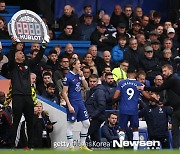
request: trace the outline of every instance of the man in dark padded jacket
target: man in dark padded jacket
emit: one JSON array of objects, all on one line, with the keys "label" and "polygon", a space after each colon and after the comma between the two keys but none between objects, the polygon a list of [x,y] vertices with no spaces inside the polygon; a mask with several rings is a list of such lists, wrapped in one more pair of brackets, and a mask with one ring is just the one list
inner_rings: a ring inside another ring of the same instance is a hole
[{"label": "man in dark padded jacket", "polygon": [[91,74],[89,78],[89,85],[90,89],[87,93],[86,98],[85,105],[88,112],[89,117],[90,121],[90,126],[88,131],[88,135],[90,135],[92,141],[100,142],[100,134],[99,129],[102,123],[104,122],[105,118],[106,101],[105,90],[103,85],[98,84],[98,76],[94,74]]}]

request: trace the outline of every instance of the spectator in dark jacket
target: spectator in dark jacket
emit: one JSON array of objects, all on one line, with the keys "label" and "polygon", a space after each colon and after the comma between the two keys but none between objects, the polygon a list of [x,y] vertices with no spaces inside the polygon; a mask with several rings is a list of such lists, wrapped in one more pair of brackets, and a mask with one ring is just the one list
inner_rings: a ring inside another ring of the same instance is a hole
[{"label": "spectator in dark jacket", "polygon": [[84,12],[79,18],[80,23],[84,23],[85,19],[84,21],[85,17],[84,19],[86,13],[87,14],[92,14],[92,6],[90,5],[85,5],[84,8]]},{"label": "spectator in dark jacket", "polygon": [[70,5],[66,5],[64,8],[64,13],[60,19],[59,21],[60,31],[63,32],[65,25],[70,24],[74,27],[74,31],[79,37],[80,35],[80,24],[79,20],[77,16],[74,12],[73,7]]},{"label": "spectator in dark jacket", "polygon": [[5,18],[1,16],[0,17],[0,39],[10,39],[10,37],[7,30],[7,27],[5,26],[6,22]]},{"label": "spectator in dark jacket", "polygon": [[125,17],[124,12],[123,14],[122,9],[120,5],[115,5],[114,10],[111,17],[110,22],[116,29],[119,23],[124,23],[125,18],[124,20]]},{"label": "spectator in dark jacket", "polygon": [[115,32],[116,30],[116,29],[110,22],[110,16],[108,14],[104,14],[101,20],[101,21],[105,23],[106,29],[106,31],[111,33],[111,34]]},{"label": "spectator in dark jacket", "polygon": [[37,90],[39,95],[44,95],[46,92],[46,88],[48,83],[53,83],[52,78],[52,74],[50,72],[47,72],[43,73],[42,77],[43,75],[43,83],[37,86]]},{"label": "spectator in dark jacket", "polygon": [[90,37],[92,33],[96,28],[96,24],[97,25],[94,21],[93,23],[93,15],[90,13],[86,14],[84,14],[84,21],[81,25],[81,40],[90,40]]},{"label": "spectator in dark jacket", "polygon": [[98,74],[100,76],[102,76],[103,72],[105,67],[109,66],[111,69],[112,71],[115,67],[115,65],[112,61],[111,63],[111,53],[110,52],[106,50],[106,51],[103,52],[103,59],[101,63],[99,63],[101,64],[97,66]]},{"label": "spectator in dark jacket", "polygon": [[124,60],[127,60],[129,63],[129,68],[132,69],[138,70],[139,66],[140,58],[141,60],[142,55],[138,49],[137,39],[133,38],[132,37],[129,41],[129,50],[128,48],[124,54]]},{"label": "spectator in dark jacket", "polygon": [[57,104],[59,105],[60,104],[59,99],[60,98],[56,97],[55,92],[55,84],[53,83],[48,83],[46,89],[46,94],[45,92],[42,96]]},{"label": "spectator in dark jacket", "polygon": [[87,92],[85,104],[87,110],[89,115],[90,122],[90,126],[88,131],[88,135],[90,135],[91,141],[95,141],[100,142],[100,134],[99,129],[102,123],[104,122],[105,118],[106,101],[105,90],[103,86],[102,85],[98,85],[98,76],[94,74],[91,74],[89,78],[89,86],[91,89]]},{"label": "spectator in dark jacket", "polygon": [[173,68],[175,68],[174,59],[172,58],[172,54],[171,49],[167,48],[163,50],[163,57],[161,61],[161,64],[162,66],[166,64],[170,64]]},{"label": "spectator in dark jacket", "polygon": [[95,31],[92,33],[90,38],[91,44],[96,45],[97,45],[98,51],[101,51],[101,57],[102,55],[102,51],[107,50],[109,50],[109,52],[116,43],[116,40],[113,36],[112,38],[112,34],[106,31],[106,27],[104,23],[103,22],[99,22]]},{"label": "spectator in dark jacket", "polygon": [[153,57],[153,50],[151,46],[147,46],[145,47],[144,58],[143,56],[140,62],[140,70],[144,70],[147,76],[147,78],[146,76],[147,80],[149,80],[151,84],[155,83],[153,81],[156,75],[160,74],[161,72],[161,65],[159,61],[156,57]]},{"label": "spectator in dark jacket", "polygon": [[6,9],[6,4],[4,0],[0,0],[0,12],[1,14],[5,13],[3,14],[8,14],[9,13]]},{"label": "spectator in dark jacket", "polygon": [[75,32],[74,27],[72,24],[66,24],[62,33],[62,35],[61,33],[58,39],[61,40],[79,40],[80,39],[80,35]]},{"label": "spectator in dark jacket", "polygon": [[58,69],[59,65],[57,51],[53,49],[49,51],[48,59],[47,64],[48,65],[52,67],[52,72],[56,71]]}]

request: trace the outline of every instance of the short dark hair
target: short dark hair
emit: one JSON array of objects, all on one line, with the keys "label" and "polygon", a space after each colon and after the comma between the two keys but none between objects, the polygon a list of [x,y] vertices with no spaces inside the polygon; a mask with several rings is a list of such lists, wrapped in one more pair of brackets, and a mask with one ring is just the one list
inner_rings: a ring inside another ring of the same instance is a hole
[{"label": "short dark hair", "polygon": [[173,72],[173,68],[170,64],[166,64],[161,67],[163,68],[167,68]]},{"label": "short dark hair", "polygon": [[113,75],[111,72],[107,72],[106,74],[105,72],[105,78],[110,75],[114,76]]},{"label": "short dark hair", "polygon": [[89,4],[88,4],[84,6],[84,11],[87,7],[91,8],[93,7]]},{"label": "short dark hair", "polygon": [[49,55],[53,54],[57,54],[57,51],[53,49],[49,51]]},{"label": "short dark hair", "polygon": [[127,40],[126,36],[124,35],[120,35],[118,38],[118,40]]},{"label": "short dark hair", "polygon": [[153,14],[153,17],[156,18],[161,18],[161,13],[157,11],[156,10]]},{"label": "short dark hair", "polygon": [[46,88],[52,87],[50,88],[55,88],[55,84],[53,83],[48,83]]},{"label": "short dark hair", "polygon": [[43,72],[43,77],[46,76],[51,76],[52,78],[52,74],[49,72],[45,72],[44,74]]},{"label": "short dark hair", "polygon": [[98,75],[96,74],[92,74],[88,77],[90,78],[94,78],[98,79]]},{"label": "short dark hair", "polygon": [[90,67],[86,65],[82,68],[82,70],[85,69],[89,69],[90,71]]},{"label": "short dark hair", "polygon": [[109,119],[111,115],[116,115],[117,116],[119,115],[115,112],[110,112],[112,113],[109,113],[108,117]]}]

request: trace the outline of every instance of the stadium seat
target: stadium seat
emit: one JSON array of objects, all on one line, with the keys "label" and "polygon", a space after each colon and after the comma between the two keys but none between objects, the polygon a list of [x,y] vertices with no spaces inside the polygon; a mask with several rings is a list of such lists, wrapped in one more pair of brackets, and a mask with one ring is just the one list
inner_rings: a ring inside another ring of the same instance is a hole
[{"label": "stadium seat", "polygon": [[6,20],[6,24],[8,24],[14,14],[15,13],[11,13],[9,14],[0,14],[0,16],[3,16]]},{"label": "stadium seat", "polygon": [[7,5],[6,8],[7,11],[11,14],[13,14],[19,11],[20,10],[20,6],[11,6]]},{"label": "stadium seat", "polygon": [[[78,53],[80,56],[84,56],[86,52],[87,52],[90,45],[90,41],[71,41],[67,40],[69,41],[62,40],[64,41],[58,40],[52,40],[48,43],[45,53],[45,55],[48,55],[49,51],[54,47],[52,46],[59,45],[62,47],[62,54],[64,51],[64,47],[65,49],[66,44],[71,43],[73,45],[74,49],[74,51]],[[3,47],[3,51],[1,51],[5,54],[7,54],[9,52],[9,48],[11,45],[12,41],[10,40],[1,40],[2,45]],[[25,51],[25,53],[29,53],[30,51],[31,43],[26,43],[25,46],[26,46]]]}]

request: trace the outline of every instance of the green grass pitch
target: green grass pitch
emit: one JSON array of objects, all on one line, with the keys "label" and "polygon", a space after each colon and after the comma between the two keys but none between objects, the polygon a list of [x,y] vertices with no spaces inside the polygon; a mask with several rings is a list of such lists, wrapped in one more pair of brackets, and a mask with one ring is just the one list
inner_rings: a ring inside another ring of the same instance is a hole
[{"label": "green grass pitch", "polygon": [[77,154],[82,154],[86,153],[97,154],[167,154],[165,153],[171,154],[169,153],[174,154],[179,154],[180,151],[178,149],[177,151],[173,150],[140,150],[136,151],[130,150],[108,150],[94,151],[90,152],[84,151],[79,151],[79,150],[71,152],[71,151],[54,150],[33,150],[35,151],[28,150],[24,151],[26,150],[13,150],[15,151],[9,150],[0,150],[0,154],[70,154],[68,153]]}]

